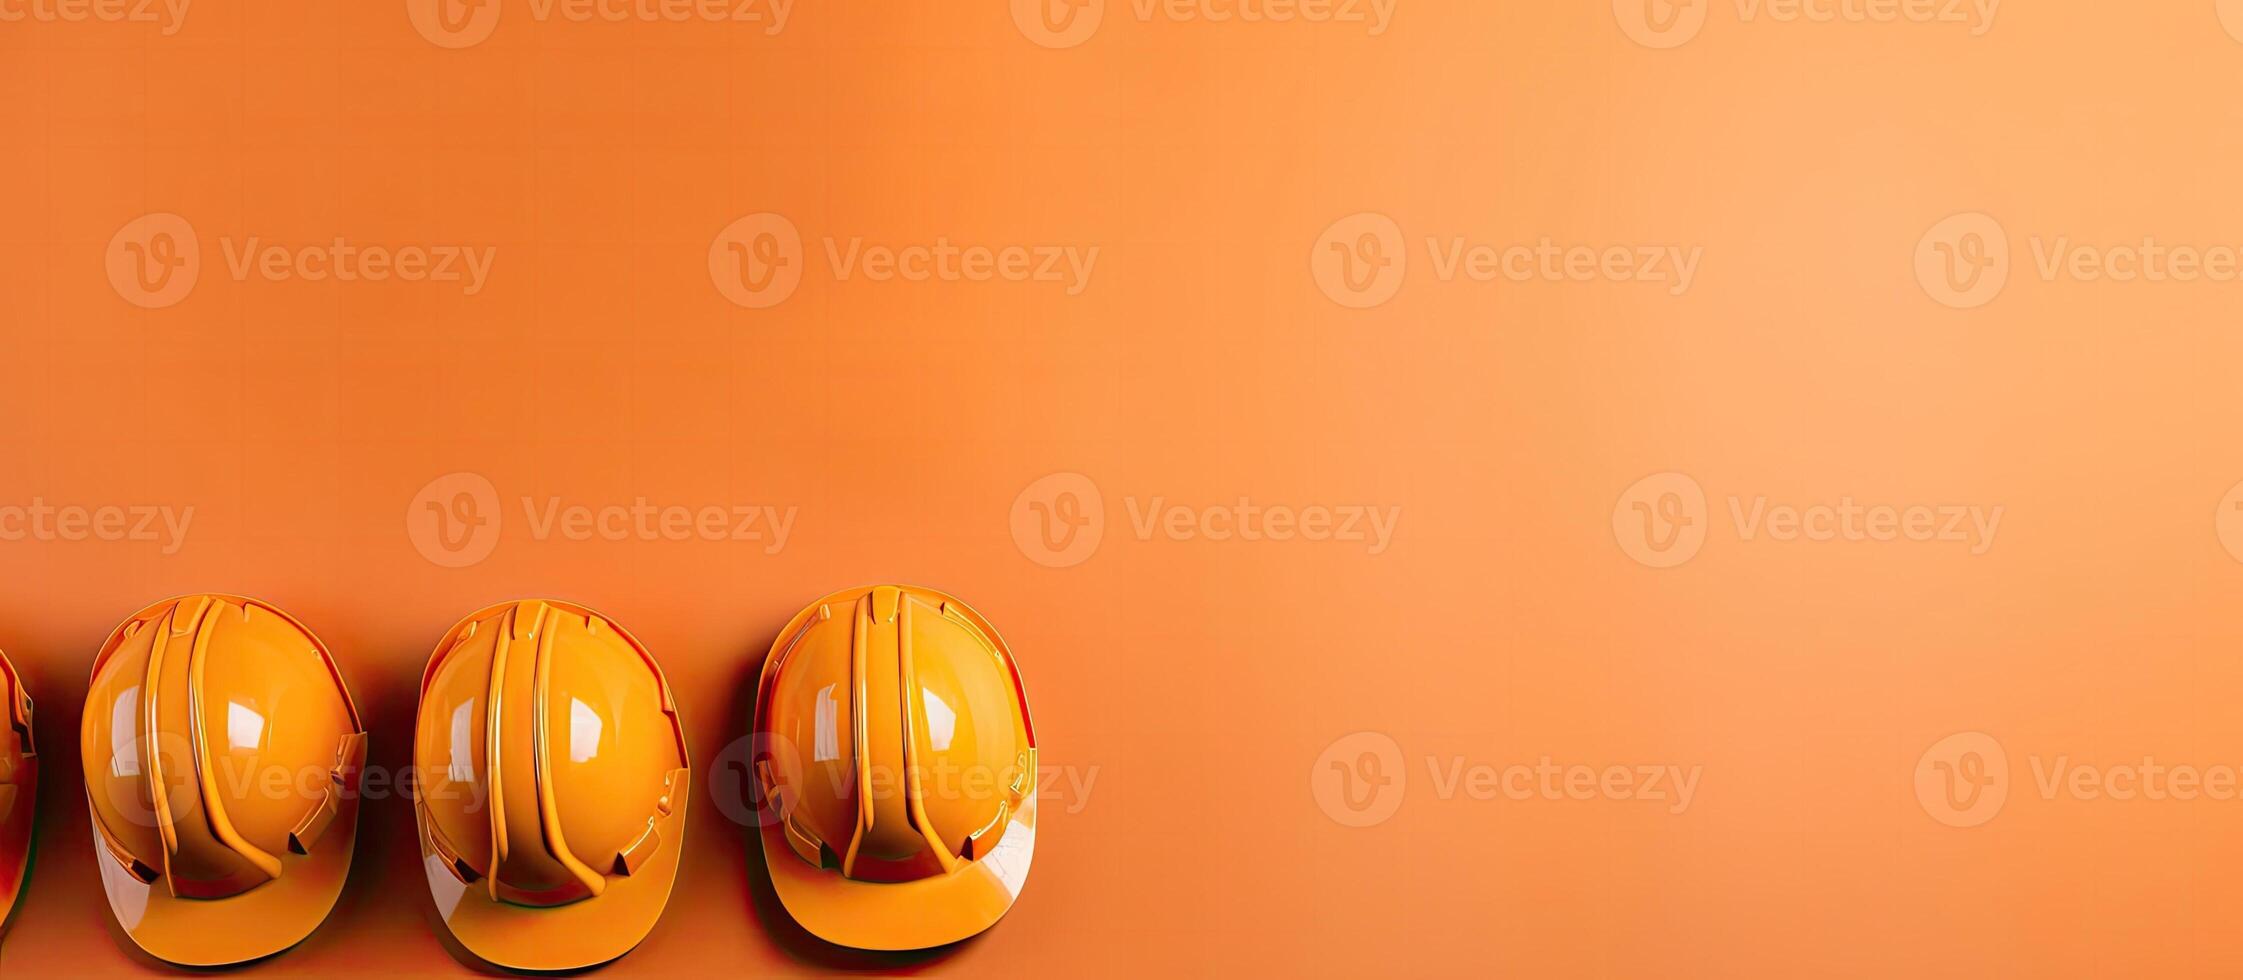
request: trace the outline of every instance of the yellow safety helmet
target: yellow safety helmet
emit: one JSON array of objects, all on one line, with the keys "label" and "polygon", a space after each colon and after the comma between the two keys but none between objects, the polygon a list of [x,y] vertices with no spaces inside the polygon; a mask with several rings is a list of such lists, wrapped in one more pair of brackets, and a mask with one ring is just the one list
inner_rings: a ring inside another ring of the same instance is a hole
[{"label": "yellow safety helmet", "polygon": [[918,587],[877,586],[842,590],[812,603],[784,627],[762,669],[757,696],[755,769],[768,813],[759,834],[775,891],[790,914],[808,931],[835,944],[878,951],[920,949],[959,941],[989,928],[1008,911],[1025,882],[1035,848],[1036,752],[1024,688],[1012,657],[998,634],[981,616],[952,596]]},{"label": "yellow safety helmet", "polygon": [[32,732],[32,702],[18,675],[4,654],[0,654],[0,926],[5,924],[20,897],[28,867],[37,792],[37,759]]},{"label": "yellow safety helmet", "polygon": [[455,625],[436,648],[422,681],[415,750],[416,810],[425,871],[437,908],[452,934],[469,952],[493,964],[513,970],[554,971],[596,966],[626,954],[650,933],[667,904],[684,844],[690,763],[675,699],[652,655],[631,635],[591,610],[568,602],[535,600],[494,604]]},{"label": "yellow safety helmet", "polygon": [[308,937],[330,913],[349,873],[355,840],[365,733],[343,678],[327,648],[306,627],[269,604],[230,595],[201,594],[160,602],[135,614],[110,635],[95,662],[81,733],[84,776],[107,900],[121,927],[145,952],[171,963],[193,966],[229,966],[281,952]]}]

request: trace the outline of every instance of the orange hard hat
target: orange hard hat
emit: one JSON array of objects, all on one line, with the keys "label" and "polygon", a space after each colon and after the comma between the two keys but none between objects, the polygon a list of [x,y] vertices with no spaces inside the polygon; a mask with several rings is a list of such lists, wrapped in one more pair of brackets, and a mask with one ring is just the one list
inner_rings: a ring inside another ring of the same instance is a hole
[{"label": "orange hard hat", "polygon": [[599,614],[570,602],[532,600],[495,604],[455,624],[435,650],[422,681],[415,750],[416,810],[425,873],[439,912],[455,938],[472,954],[508,970],[559,971],[603,964],[627,953],[649,934],[665,908],[683,849],[689,786],[689,756],[675,700],[656,662],[643,645]]},{"label": "orange hard hat", "polygon": [[5,924],[20,896],[28,866],[37,792],[37,759],[32,733],[32,701],[6,656],[0,653],[0,926]]},{"label": "orange hard hat", "polygon": [[839,591],[808,606],[783,628],[761,672],[756,706],[756,779],[772,812],[759,833],[774,889],[789,913],[809,932],[837,945],[876,950],[920,949],[962,940],[989,928],[1008,911],[1025,882],[1035,847],[1036,754],[1025,693],[1015,662],[998,634],[980,615],[955,598],[923,587],[877,586]]},{"label": "orange hard hat", "polygon": [[329,914],[348,876],[356,836],[359,787],[366,735],[344,681],[329,651],[308,629],[273,606],[234,595],[201,594],[160,602],[135,614],[109,636],[95,663],[81,731],[82,764],[105,892],[119,924],[143,950],[162,960],[189,966],[232,965],[278,953],[308,937]]}]

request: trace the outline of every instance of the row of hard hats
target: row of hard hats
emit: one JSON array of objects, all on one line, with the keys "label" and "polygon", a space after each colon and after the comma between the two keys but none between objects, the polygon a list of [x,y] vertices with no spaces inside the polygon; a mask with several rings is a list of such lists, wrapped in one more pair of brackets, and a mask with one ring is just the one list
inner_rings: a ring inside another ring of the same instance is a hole
[{"label": "row of hard hats", "polygon": [[[917,949],[958,941],[988,928],[1008,910],[1025,880],[1035,843],[1035,750],[1024,690],[1011,655],[993,627],[959,600],[927,588],[883,586],[838,591],[809,605],[782,629],[759,676],[753,780],[772,817],[758,822],[770,878],[787,911],[813,935],[866,949]],[[134,615],[111,634],[96,658],[81,731],[84,775],[106,895],[121,927],[147,953],[178,965],[223,966],[279,953],[307,937],[335,905],[352,861],[367,735],[333,653],[305,626],[269,603],[206,593],[160,602]],[[495,604],[460,621],[440,641],[423,675],[414,751],[415,806],[425,874],[441,918],[469,952],[508,969],[565,970],[605,963],[630,951],[660,919],[682,854],[692,768],[675,698],[649,650],[616,624],[575,603],[536,600]],[[3,657],[0,664],[0,920],[18,899],[29,852],[36,771],[30,700]]]}]

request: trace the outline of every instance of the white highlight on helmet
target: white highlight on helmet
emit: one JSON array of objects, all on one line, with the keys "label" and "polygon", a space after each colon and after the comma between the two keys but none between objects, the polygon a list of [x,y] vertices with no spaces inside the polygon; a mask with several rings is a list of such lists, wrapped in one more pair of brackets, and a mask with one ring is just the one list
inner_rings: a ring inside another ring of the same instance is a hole
[{"label": "white highlight on helmet", "polygon": [[450,760],[447,770],[447,777],[454,782],[473,783],[476,778],[472,755],[475,701],[470,698],[454,711],[450,724],[451,746]]},{"label": "white highlight on helmet", "polygon": [[838,704],[834,695],[835,685],[828,684],[818,692],[815,705],[813,762],[835,761],[839,758],[837,729],[838,721]]},{"label": "white highlight on helmet", "polygon": [[253,751],[261,748],[265,725],[264,717],[248,706],[238,702],[228,702],[228,736],[230,745],[235,749]]},{"label": "white highlight on helmet", "polygon": [[597,713],[583,701],[572,698],[571,717],[571,743],[570,758],[573,763],[586,763],[597,755],[603,724]]},{"label": "white highlight on helmet", "polygon": [[116,778],[135,777],[143,775],[137,735],[139,728],[137,721],[140,688],[135,686],[126,690],[117,700],[113,708],[110,730],[112,744],[111,775]]},{"label": "white highlight on helmet", "polygon": [[945,751],[950,749],[954,738],[956,723],[956,712],[931,690],[922,690],[930,741],[934,750]]}]

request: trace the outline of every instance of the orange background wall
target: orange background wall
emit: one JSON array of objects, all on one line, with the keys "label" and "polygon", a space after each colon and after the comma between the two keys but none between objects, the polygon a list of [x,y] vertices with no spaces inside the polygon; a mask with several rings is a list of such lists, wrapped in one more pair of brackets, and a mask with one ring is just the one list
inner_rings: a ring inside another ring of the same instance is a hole
[{"label": "orange background wall", "polygon": [[[821,947],[791,928],[756,877],[747,838],[697,795],[687,863],[666,919],[616,975],[801,974],[836,965],[1010,975],[2177,976],[2243,972],[2243,802],[2091,798],[2037,788],[2034,766],[2243,765],[2238,562],[2221,545],[2222,497],[2243,478],[2237,283],[2088,281],[2036,271],[2032,242],[2242,244],[2243,51],[2212,3],[2002,5],[1993,26],[1789,22],[1712,3],[1697,37],[1665,50],[1632,39],[1630,4],[1399,1],[1389,25],[1182,20],[1115,0],[1077,46],[1038,44],[1003,2],[800,2],[775,37],[760,25],[542,22],[519,0],[471,47],[431,44],[402,3],[195,2],[174,34],[141,24],[0,23],[0,504],[194,508],[175,555],[148,541],[0,541],[0,643],[33,685],[48,777],[38,869],[0,953],[6,976],[147,974],[107,921],[76,772],[77,709],[105,631],[149,600],[192,590],[234,590],[286,607],[336,648],[373,730],[373,764],[406,764],[420,665],[453,619],[498,599],[547,593],[590,603],[648,641],[681,691],[698,762],[747,730],[746,684],[785,617],[831,588],[892,579],[955,591],[1004,629],[1024,669],[1046,764],[1094,783],[1045,813],[1035,870],[1013,914],[983,938],[932,956],[871,958]],[[369,803],[352,886],[323,930],[258,974],[462,974],[436,934],[405,802]],[[886,282],[836,276],[826,238],[1100,248],[1079,295],[1047,282]],[[1702,247],[1693,284],[1442,279],[1424,239]],[[798,508],[785,543],[535,540],[519,499]],[[483,290],[444,283],[236,280],[223,248],[260,242],[492,246]],[[1999,505],[1992,544],[1743,537],[1729,505]],[[1176,540],[1134,530],[1133,510],[1235,504],[1396,508],[1392,542]],[[1563,765],[1698,767],[1688,807],[1622,798],[1442,798],[1437,772],[1550,758]],[[711,241],[737,217],[782,213],[803,237],[799,289],[767,309],[738,306],[710,278]],[[179,214],[200,239],[200,277],[174,306],[130,305],[103,265],[114,235],[146,213]],[[506,523],[487,559],[456,569],[423,558],[405,518],[425,486],[456,471],[489,479]],[[1915,263],[1928,228],[1979,211],[2007,230],[2008,285],[1984,305],[1953,310]],[[1319,286],[1328,226],[1363,211],[1391,218],[1409,263],[1391,300],[1353,310]],[[1702,551],[1672,569],[1632,560],[1630,485],[1672,471],[1704,491]],[[1080,564],[1046,567],[1036,511],[1022,489],[1058,472],[1098,490],[1101,538]],[[2006,803],[1943,809],[1936,742],[1960,732],[1974,766],[2007,754]],[[1385,750],[1383,821],[1332,802]]]}]

